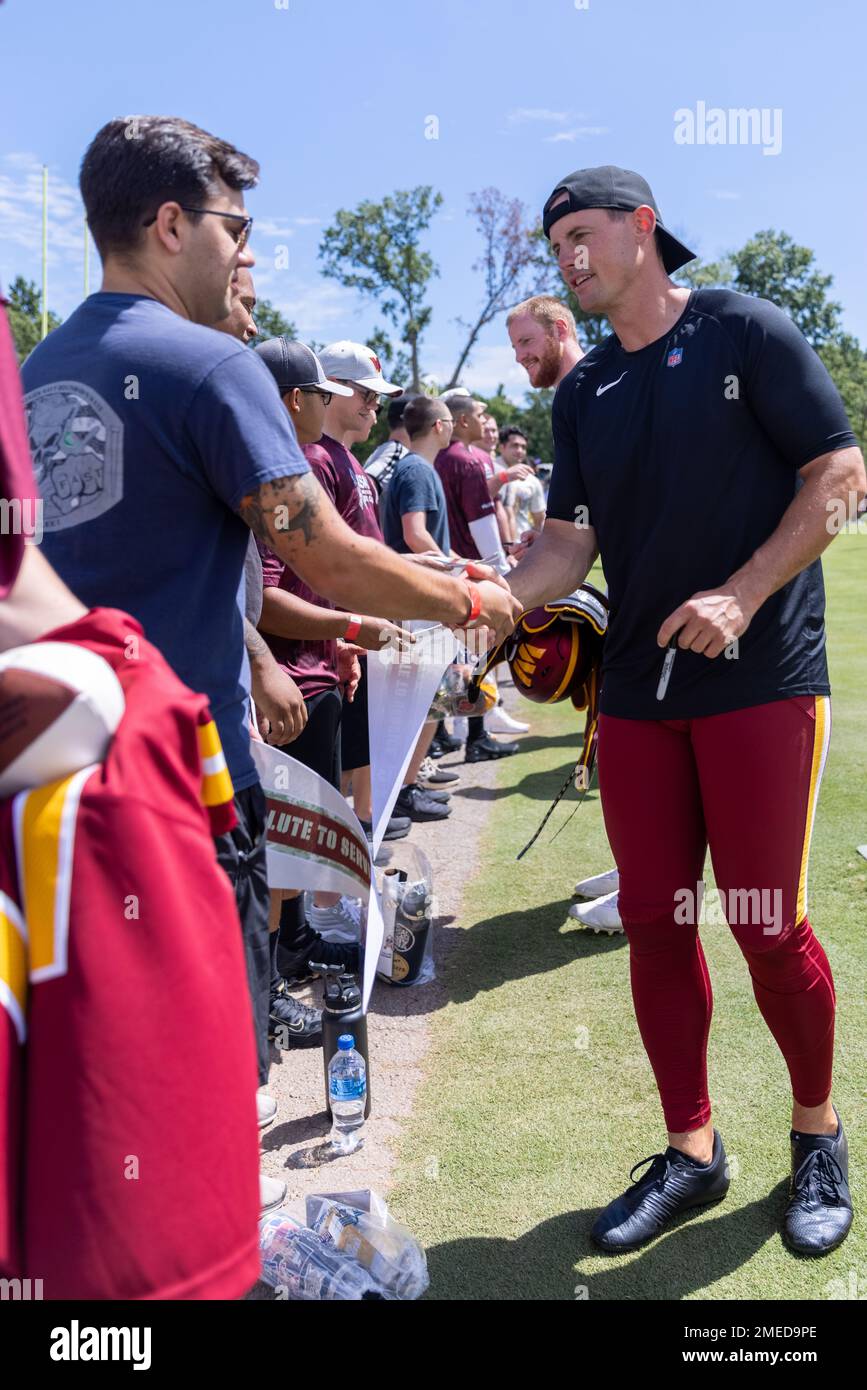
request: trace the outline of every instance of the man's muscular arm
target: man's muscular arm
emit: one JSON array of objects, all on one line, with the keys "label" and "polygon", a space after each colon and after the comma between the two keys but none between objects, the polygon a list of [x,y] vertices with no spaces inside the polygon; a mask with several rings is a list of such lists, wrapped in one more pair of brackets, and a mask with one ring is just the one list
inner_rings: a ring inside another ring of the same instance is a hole
[{"label": "man's muscular arm", "polygon": [[[364,606],[370,612],[413,618],[428,618],[455,627],[467,616],[467,586],[459,580],[424,567],[411,564],[377,541],[359,535],[346,525],[313,475],[308,473],[269,481],[241,500],[239,512],[253,532],[315,591],[352,611]],[[494,628],[499,638],[511,631],[518,610],[508,592],[484,580],[479,586],[483,604],[480,622]]]},{"label": "man's muscular arm", "polygon": [[572,522],[547,518],[543,529],[531,547],[507,577],[507,582],[525,611],[570,594],[584,581],[598,553],[595,529],[588,526],[578,528]]}]

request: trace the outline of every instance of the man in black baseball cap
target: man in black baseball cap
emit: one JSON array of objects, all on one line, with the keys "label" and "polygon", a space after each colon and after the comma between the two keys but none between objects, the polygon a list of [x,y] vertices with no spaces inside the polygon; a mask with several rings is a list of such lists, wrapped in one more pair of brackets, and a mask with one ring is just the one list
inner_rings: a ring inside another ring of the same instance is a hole
[{"label": "man in black baseball cap", "polygon": [[590,1234],[610,1254],[632,1250],[657,1236],[677,1215],[723,1199],[730,1184],[723,1141],[713,1122],[706,1064],[713,994],[698,932],[701,882],[708,849],[728,921],[762,1016],[785,1060],[792,1085],[791,1178],[781,1234],[799,1254],[820,1256],[840,1245],[852,1223],[846,1136],[831,1097],[835,1001],[832,971],[808,915],[807,872],[816,801],[831,728],[820,555],[833,538],[828,509],[853,506],[867,489],[863,461],[837,390],[822,362],[786,314],[769,302],[725,289],[680,287],[668,277],[692,255],[663,225],[650,187],[636,174],[610,167],[577,171],[559,182],[544,206],[544,226],[564,278],[584,310],[608,317],[612,331],[559,382],[552,409],[554,464],[544,529],[507,581],[526,611],[577,588],[599,554],[609,586],[610,620],[605,647],[598,730],[598,766],[603,812],[620,877],[618,907],[630,948],[630,979],[637,1023],[660,1093],[667,1144],[638,1179],[601,1211]]},{"label": "man in black baseball cap", "polygon": [[333,395],[352,396],[352,388],[326,378],[317,354],[306,343],[281,336],[266,340],[254,348],[274,377],[282,399],[302,443],[312,443],[319,440],[323,432],[325,413]]}]

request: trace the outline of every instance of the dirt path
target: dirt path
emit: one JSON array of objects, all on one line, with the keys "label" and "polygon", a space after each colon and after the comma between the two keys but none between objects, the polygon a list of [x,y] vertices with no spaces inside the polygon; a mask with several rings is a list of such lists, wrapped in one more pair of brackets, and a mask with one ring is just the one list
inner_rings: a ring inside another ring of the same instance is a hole
[{"label": "dirt path", "polygon": [[[326,1146],[329,1124],[324,1107],[323,1061],[321,1048],[280,1052],[274,1049],[268,1089],[278,1103],[278,1117],[262,1137],[262,1169],[288,1183],[286,1207],[302,1219],[307,1193],[371,1188],[387,1196],[395,1162],[395,1144],[405,1120],[411,1112],[429,1039],[429,1019],[449,1001],[437,979],[424,986],[398,988],[376,981],[368,1017],[372,1113],[364,1132],[364,1146],[352,1155],[331,1158]],[[444,821],[414,825],[408,839],[384,846],[399,864],[402,847],[415,842],[427,854],[433,869],[435,914],[433,947],[435,961],[439,967],[456,941],[464,886],[476,872],[479,838],[488,814],[488,801],[475,795],[473,790],[495,786],[497,763],[489,762],[466,766],[461,752],[443,758],[439,765],[455,769],[462,779],[451,800],[452,814]],[[317,981],[297,996],[306,1002],[321,1005],[321,985]],[[271,1291],[261,1283],[248,1296],[255,1299],[271,1298]],[[507,706],[515,707],[516,699],[510,686],[503,690]]]}]

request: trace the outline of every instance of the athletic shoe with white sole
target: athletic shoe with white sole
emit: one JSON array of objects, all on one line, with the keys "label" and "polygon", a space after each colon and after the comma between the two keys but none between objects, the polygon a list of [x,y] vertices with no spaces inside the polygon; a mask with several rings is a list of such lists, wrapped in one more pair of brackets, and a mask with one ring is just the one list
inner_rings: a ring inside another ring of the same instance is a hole
[{"label": "athletic shoe with white sole", "polygon": [[498,704],[484,715],[484,726],[486,731],[491,734],[495,733],[513,735],[528,732],[530,728],[529,724],[516,719],[507,712],[502,704]]},{"label": "athletic shoe with white sole", "polygon": [[427,756],[420,765],[417,776],[418,781],[424,783],[428,786],[444,786],[459,782],[459,774],[451,769],[437,767],[433,759]]},{"label": "athletic shoe with white sole", "polygon": [[260,1188],[260,1203],[261,1213],[264,1214],[280,1207],[283,1203],[287,1194],[287,1184],[281,1180],[260,1172],[259,1178]]},{"label": "athletic shoe with white sole", "polygon": [[334,906],[321,908],[311,904],[307,914],[310,925],[325,941],[333,943],[358,943],[361,938],[361,900],[342,896]]},{"label": "athletic shoe with white sole", "polygon": [[595,932],[603,931],[609,934],[623,933],[623,927],[618,908],[618,893],[614,892],[590,902],[575,903],[568,908],[568,916],[579,921],[582,925],[591,929]]},{"label": "athletic shoe with white sole", "polygon": [[[631,1169],[632,1186],[608,1205],[596,1220],[590,1236],[597,1246],[612,1254],[623,1253],[634,1250],[659,1234],[668,1223],[685,1211],[722,1200],[728,1191],[730,1180],[725,1151],[719,1133],[714,1130],[713,1152],[709,1163],[703,1164],[670,1146],[663,1152],[642,1160]],[[634,1179],[635,1171],[646,1163],[651,1163],[649,1170],[638,1180]]]},{"label": "athletic shoe with white sole", "polygon": [[615,868],[603,873],[582,880],[577,883],[573,891],[575,896],[585,900],[591,901],[619,890],[619,871]]},{"label": "athletic shoe with white sole", "polygon": [[272,1097],[262,1092],[256,1092],[258,1128],[263,1129],[269,1126],[275,1118],[277,1113],[277,1101]]}]

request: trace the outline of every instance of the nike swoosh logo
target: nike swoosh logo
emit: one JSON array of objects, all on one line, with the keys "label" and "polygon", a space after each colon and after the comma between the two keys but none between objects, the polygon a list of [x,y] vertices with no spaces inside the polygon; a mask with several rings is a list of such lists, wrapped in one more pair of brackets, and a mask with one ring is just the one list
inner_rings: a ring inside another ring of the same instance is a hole
[{"label": "nike swoosh logo", "polygon": [[600,396],[610,389],[618,384],[628,372],[628,368],[617,380],[604,386],[597,387],[596,396]]}]

